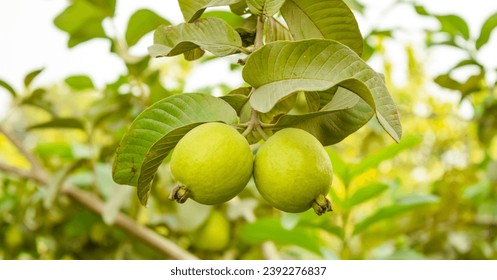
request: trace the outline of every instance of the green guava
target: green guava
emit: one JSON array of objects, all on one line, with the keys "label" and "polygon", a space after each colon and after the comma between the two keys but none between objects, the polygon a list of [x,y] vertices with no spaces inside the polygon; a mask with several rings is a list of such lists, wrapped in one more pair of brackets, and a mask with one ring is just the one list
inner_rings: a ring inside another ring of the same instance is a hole
[{"label": "green guava", "polygon": [[217,211],[213,211],[208,218],[205,223],[198,231],[195,235],[192,243],[195,248],[200,250],[211,251],[219,251],[224,249],[229,245],[231,229],[229,221],[226,218],[221,212]]},{"label": "green guava", "polygon": [[242,191],[247,184],[252,174],[253,166],[253,155],[246,139],[234,128],[226,124],[213,122],[200,125],[188,132],[177,144],[172,154],[170,165],[172,176],[181,184],[170,194],[170,199],[182,203],[189,198],[199,203],[209,205],[219,204],[230,200]]},{"label": "green guava", "polygon": [[314,136],[304,130],[293,128],[287,128],[277,132],[266,141],[259,149],[255,157],[254,170],[254,178],[257,189],[264,199],[272,206],[286,212],[296,213],[305,211],[312,207],[318,215],[331,210],[331,204],[326,197],[332,183],[333,174],[331,162],[323,146]]}]

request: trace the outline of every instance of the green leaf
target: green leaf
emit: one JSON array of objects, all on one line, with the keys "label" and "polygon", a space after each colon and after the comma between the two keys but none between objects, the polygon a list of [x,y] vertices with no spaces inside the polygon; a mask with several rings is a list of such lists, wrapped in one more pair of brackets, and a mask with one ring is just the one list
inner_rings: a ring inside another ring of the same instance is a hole
[{"label": "green leaf", "polygon": [[27,74],[24,79],[24,83],[25,87],[29,87],[32,82],[44,69],[45,68],[41,68],[33,71]]},{"label": "green leaf", "polygon": [[216,18],[200,19],[192,23],[186,23],[175,26],[161,26],[155,31],[154,38],[154,44],[149,48],[149,52],[153,57],[172,56],[178,55],[195,49],[199,47],[217,56],[226,56],[238,52],[242,46],[242,42],[240,37],[236,31],[228,24],[223,20]]},{"label": "green leaf", "polygon": [[204,94],[180,94],[163,99],[149,107],[136,118],[123,138],[114,158],[113,169],[113,178],[116,183],[137,186],[138,197],[143,205],[147,204],[148,197],[150,190],[150,183],[162,161],[181,138],[190,130],[200,124],[207,122],[221,121],[230,124],[235,122],[237,118],[235,110],[223,100]]},{"label": "green leaf", "polygon": [[102,22],[105,18],[113,15],[113,8],[116,5],[111,3],[116,1],[95,1],[95,3],[88,1],[75,1],[54,19],[54,24],[60,29],[70,34],[68,45],[69,47],[73,47],[80,43],[84,42],[91,39],[100,37],[105,38],[106,36],[105,32],[102,26]]},{"label": "green leaf", "polygon": [[192,22],[199,18],[205,10],[207,8],[211,7],[226,6],[230,5],[235,4],[242,0],[178,0],[179,4],[185,20],[187,22]]},{"label": "green leaf", "polygon": [[395,217],[406,212],[414,210],[420,207],[429,205],[434,204],[439,202],[439,197],[432,195],[411,195],[399,199],[395,205],[387,206],[379,209],[374,213],[360,222],[356,224],[354,228],[353,235],[359,234],[364,231],[372,225],[381,221]]},{"label": "green leaf", "polygon": [[68,77],[65,79],[65,83],[75,90],[80,90],[91,89],[95,88],[91,78],[85,75],[76,75]]},{"label": "green leaf", "polygon": [[348,171],[349,173],[348,167],[345,162],[342,158],[339,153],[334,150],[330,147],[326,147],[325,149],[331,161],[333,169],[333,173],[344,181],[348,176]]},{"label": "green leaf", "polygon": [[271,241],[281,245],[295,245],[316,253],[320,254],[318,240],[315,235],[314,231],[304,229],[299,227],[289,230],[283,227],[278,219],[270,218],[266,218],[262,219],[259,219],[255,222],[244,226],[241,231],[241,238],[245,241],[252,244],[259,244],[267,241]]},{"label": "green leaf", "polygon": [[154,12],[148,9],[140,9],[133,14],[130,18],[127,27],[125,37],[127,43],[130,47],[134,45],[145,35],[154,30],[162,24],[165,25],[171,25],[171,23],[165,19]]},{"label": "green leaf", "polygon": [[306,0],[287,0],[280,10],[295,40],[318,38],[329,39],[337,41],[349,47],[361,57],[363,50],[363,39],[357,23],[353,14],[349,7],[341,0],[326,0],[322,1]]},{"label": "green leaf", "polygon": [[461,36],[465,39],[467,40],[471,37],[470,36],[469,28],[465,20],[460,17],[456,15],[439,15],[435,17],[439,20],[439,21],[441,25],[441,30],[442,32],[446,32],[452,36],[454,37],[457,36]]},{"label": "green leaf", "polygon": [[0,87],[2,87],[6,89],[14,98],[18,95],[17,94],[13,87],[11,86],[6,82],[2,80],[0,80]]},{"label": "green leaf", "polygon": [[28,130],[39,129],[48,129],[52,128],[63,129],[76,129],[85,130],[85,126],[83,122],[79,119],[73,118],[56,118],[49,121],[40,123],[29,127],[28,126]]},{"label": "green leaf", "polygon": [[[259,112],[268,112],[283,98],[295,92],[302,91],[326,91],[338,85],[360,96],[370,106],[374,108],[378,120],[383,127],[394,140],[400,141],[402,131],[397,109],[387,89],[381,76],[373,70],[363,61],[351,49],[336,41],[317,39],[313,39],[294,42],[280,41],[268,44],[252,54],[249,58],[243,70],[243,77],[246,82],[256,88],[250,99],[251,106]],[[317,112],[316,114],[327,114],[330,112]],[[360,116],[366,116],[367,112],[363,111]],[[357,126],[357,122],[352,121]]]},{"label": "green leaf", "polygon": [[263,14],[267,16],[272,16],[278,12],[283,4],[284,4],[285,0],[247,0],[247,5],[251,12],[256,15],[261,15]]},{"label": "green leaf", "polygon": [[267,43],[282,40],[289,41],[293,40],[293,39],[292,35],[288,29],[277,20],[273,17],[269,17],[267,23],[267,28],[266,41]]},{"label": "green leaf", "polygon": [[116,4],[116,0],[85,0],[90,3],[91,3],[102,11],[109,17],[113,17],[115,12]]},{"label": "green leaf", "polygon": [[355,206],[365,202],[379,195],[388,189],[388,185],[381,183],[373,183],[366,186],[363,186],[351,195],[351,196],[345,203],[346,208],[351,208]]},{"label": "green leaf", "polygon": [[79,168],[88,161],[86,159],[81,159],[72,162],[55,173],[50,179],[50,181],[47,187],[47,193],[43,201],[43,205],[46,209],[50,209],[52,207],[53,203],[57,197],[58,193],[59,193],[70,174]]},{"label": "green leaf", "polygon": [[492,33],[497,26],[497,13],[492,15],[484,22],[484,23],[481,29],[480,34],[476,42],[476,46],[477,50],[481,49],[489,40]]},{"label": "green leaf", "polygon": [[[312,134],[325,146],[335,144],[341,141],[354,132],[366,124],[374,114],[369,105],[361,99],[351,108],[334,110],[331,105],[331,110],[324,109],[320,111],[301,115],[286,115],[281,118],[276,125],[275,129],[280,129],[288,127],[293,127],[305,130]],[[356,95],[349,94],[354,97]]]},{"label": "green leaf", "polygon": [[440,86],[448,89],[457,90],[461,87],[461,83],[455,80],[450,77],[450,74],[444,74],[435,78],[434,81],[436,83]]},{"label": "green leaf", "polygon": [[238,94],[228,94],[228,95],[220,97],[222,99],[228,103],[232,108],[236,110],[237,114],[241,114],[240,113],[244,105],[248,102],[248,98],[246,95]]},{"label": "green leaf", "polygon": [[39,88],[34,90],[31,94],[25,98],[23,98],[20,104],[23,105],[30,105],[41,109],[53,115],[55,115],[55,111],[54,106],[52,102],[46,95],[47,95],[47,91],[45,89]]},{"label": "green leaf", "polygon": [[362,14],[364,11],[365,6],[358,1],[356,0],[344,0],[344,1],[350,8],[355,10]]},{"label": "green leaf", "polygon": [[246,19],[238,15],[228,11],[211,11],[203,14],[201,18],[204,18],[213,17],[221,19],[228,23],[228,24],[234,28],[237,28],[243,25]]},{"label": "green leaf", "polygon": [[392,158],[404,151],[412,148],[416,146],[422,142],[423,138],[420,136],[408,136],[399,143],[390,145],[370,155],[361,161],[361,163],[352,168],[349,173],[350,179],[354,178],[372,168],[376,168],[378,166],[384,161]]}]

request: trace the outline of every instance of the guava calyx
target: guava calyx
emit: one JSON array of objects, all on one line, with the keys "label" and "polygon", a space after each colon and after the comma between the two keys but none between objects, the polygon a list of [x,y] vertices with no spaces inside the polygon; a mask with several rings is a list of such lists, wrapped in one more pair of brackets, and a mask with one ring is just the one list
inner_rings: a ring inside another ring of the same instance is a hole
[{"label": "guava calyx", "polygon": [[320,216],[325,213],[333,211],[331,201],[327,199],[325,195],[321,194],[313,201],[312,206],[313,209],[318,216]]},{"label": "guava calyx", "polygon": [[169,200],[178,202],[178,203],[182,204],[186,202],[186,201],[189,197],[191,193],[191,192],[187,187],[183,185],[179,185],[172,190],[169,196]]}]

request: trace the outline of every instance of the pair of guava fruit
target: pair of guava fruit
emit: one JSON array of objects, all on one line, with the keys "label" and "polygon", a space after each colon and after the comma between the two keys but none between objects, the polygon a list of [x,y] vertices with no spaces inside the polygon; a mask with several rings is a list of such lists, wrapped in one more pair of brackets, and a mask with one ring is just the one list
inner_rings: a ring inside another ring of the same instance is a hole
[{"label": "pair of guava fruit", "polygon": [[173,177],[181,184],[170,194],[170,199],[175,200],[181,203],[190,198],[199,203],[210,205],[218,204],[228,201],[240,193],[247,184],[253,174],[256,187],[264,199],[272,206],[286,212],[296,213],[305,211],[312,207],[318,215],[331,211],[331,204],[326,197],[332,182],[333,175],[331,162],[321,143],[312,135],[304,130],[293,128],[282,129],[270,137],[259,149],[254,159],[253,155],[248,142],[236,129],[227,124],[214,122],[200,125],[190,131],[179,141],[172,154],[170,165]]}]

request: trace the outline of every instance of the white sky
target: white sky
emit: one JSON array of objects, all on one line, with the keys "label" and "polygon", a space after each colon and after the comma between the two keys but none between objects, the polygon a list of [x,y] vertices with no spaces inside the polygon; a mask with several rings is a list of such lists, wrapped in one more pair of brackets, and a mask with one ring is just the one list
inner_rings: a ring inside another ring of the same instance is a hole
[{"label": "white sky", "polygon": [[[85,74],[91,76],[98,87],[115,80],[124,70],[124,66],[119,58],[109,54],[109,42],[102,40],[93,40],[71,49],[66,49],[67,35],[54,27],[53,18],[68,5],[69,1],[55,0],[0,0],[0,79],[7,81],[18,90],[22,89],[23,78],[28,72],[45,66],[45,71],[35,80],[35,85],[45,85],[60,81],[72,74]],[[402,26],[410,32],[400,37],[401,41],[419,43],[419,32],[423,26],[434,25],[433,21],[420,21],[411,9],[406,7],[388,12],[387,8],[394,0],[362,0],[370,8],[366,18],[358,18],[361,30],[366,31],[371,22],[380,27]],[[472,33],[477,34],[482,23],[491,14],[497,11],[497,1],[491,0],[417,0],[426,6],[430,12],[443,14],[454,13],[462,16],[469,22]],[[152,9],[174,23],[179,23],[183,20],[176,0],[118,0],[115,22],[120,32],[124,33],[128,18],[137,9],[145,7]],[[192,73],[187,84],[189,90],[222,82],[235,85],[241,81],[241,76],[226,71],[228,62],[219,62],[208,65],[202,65]],[[439,73],[456,63],[456,54],[446,51],[430,54],[428,58],[427,72],[431,74]],[[147,46],[153,42],[150,34],[142,40],[132,51],[138,54],[146,54]],[[8,106],[9,94],[0,88],[0,119]],[[494,49],[486,48],[480,55],[487,57],[490,65],[497,67],[497,61]],[[402,49],[392,46],[392,54],[394,62],[402,67],[403,59]],[[397,71],[399,81],[405,79],[403,71]],[[496,40],[491,41],[495,47]]]}]

